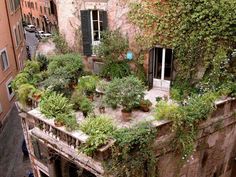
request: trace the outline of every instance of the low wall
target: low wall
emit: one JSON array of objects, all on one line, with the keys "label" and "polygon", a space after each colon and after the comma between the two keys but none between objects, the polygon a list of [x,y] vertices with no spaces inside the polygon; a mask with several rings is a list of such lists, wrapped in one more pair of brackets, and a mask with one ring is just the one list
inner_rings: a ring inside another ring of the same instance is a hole
[{"label": "low wall", "polygon": [[229,98],[222,101],[216,102],[217,108],[207,120],[199,124],[199,128],[197,140],[195,150],[191,156],[185,161],[181,160],[182,157],[173,151],[173,139],[174,135],[171,131],[171,127],[170,123],[161,125],[158,129],[158,137],[155,143],[157,159],[158,177],[236,177],[236,159],[235,161],[236,153],[236,100]]}]

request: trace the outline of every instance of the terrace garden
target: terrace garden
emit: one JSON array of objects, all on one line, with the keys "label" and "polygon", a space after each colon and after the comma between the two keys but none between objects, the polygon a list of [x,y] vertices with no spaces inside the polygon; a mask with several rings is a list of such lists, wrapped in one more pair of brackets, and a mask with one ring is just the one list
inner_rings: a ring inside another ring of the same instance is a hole
[{"label": "terrace garden", "polygon": [[[100,46],[95,49],[98,57],[104,61],[105,65],[100,75],[94,75],[84,70],[81,54],[72,53],[60,54],[47,58],[39,55],[36,59],[27,62],[23,71],[15,78],[13,85],[19,101],[24,107],[33,106],[32,101],[38,103],[38,108],[45,118],[53,121],[56,126],[65,126],[67,130],[73,132],[79,129],[89,136],[88,141],[78,150],[92,157],[97,149],[111,140],[115,140],[115,145],[110,159],[105,165],[106,169],[112,170],[114,176],[144,176],[142,175],[155,176],[155,158],[153,144],[157,132],[150,122],[166,119],[172,121],[172,129],[176,136],[174,140],[176,150],[185,160],[193,152],[198,123],[206,119],[215,110],[215,101],[228,96],[235,97],[236,93],[235,74],[235,53],[234,48],[235,38],[232,38],[233,33],[230,15],[222,25],[228,28],[228,34],[224,28],[224,36],[220,38],[222,31],[207,31],[208,27],[204,27],[206,16],[214,20],[210,22],[215,24],[214,14],[202,14],[192,9],[204,8],[208,4],[203,2],[188,6],[181,1],[170,1],[170,4],[163,4],[168,6],[172,16],[163,16],[160,20],[155,13],[156,4],[150,6],[149,2],[134,5],[130,15],[131,20],[138,25],[144,25],[144,30],[149,31],[150,24],[155,24],[155,20],[161,23],[163,28],[167,26],[166,22],[173,22],[169,18],[179,17],[183,18],[190,17],[189,13],[196,13],[199,19],[194,19],[201,21],[202,29],[201,36],[196,36],[196,31],[184,28],[195,24],[189,24],[191,20],[180,19],[177,24],[179,28],[174,28],[173,36],[159,35],[159,28],[153,31],[152,35],[148,34],[154,41],[150,43],[142,42],[151,46],[163,39],[163,36],[174,41],[172,44],[168,41],[160,41],[166,45],[172,45],[176,48],[178,73],[170,94],[170,99],[163,95],[155,95],[156,99],[148,99],[148,93],[145,85],[146,75],[137,58],[135,65],[136,70],[132,70],[129,62],[124,58],[128,48],[128,41],[117,31],[105,33]],[[195,78],[198,74],[198,58],[202,59],[204,66],[204,75],[200,78]],[[175,13],[176,3],[181,11],[182,17]],[[214,8],[224,14],[224,8],[216,8]],[[138,14],[142,15],[146,18],[139,18]],[[145,38],[137,38],[143,42]],[[132,17],[132,12],[137,15]],[[189,68],[195,68],[189,72]],[[207,35],[210,39],[206,40]]]}]

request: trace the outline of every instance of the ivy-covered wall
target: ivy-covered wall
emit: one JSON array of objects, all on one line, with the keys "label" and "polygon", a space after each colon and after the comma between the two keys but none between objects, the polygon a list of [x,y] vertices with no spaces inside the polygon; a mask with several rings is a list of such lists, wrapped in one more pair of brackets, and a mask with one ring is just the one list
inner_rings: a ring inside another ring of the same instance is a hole
[{"label": "ivy-covered wall", "polygon": [[197,141],[193,154],[186,159],[180,155],[173,151],[173,136],[170,129],[170,125],[166,124],[158,128],[158,137],[155,143],[156,147],[157,163],[157,170],[159,177],[227,177],[232,177],[236,176],[236,165],[235,161],[236,153],[236,117],[235,113],[236,107],[236,100],[228,100],[230,101],[219,102],[215,111],[206,121],[200,123],[199,127],[199,131]]}]

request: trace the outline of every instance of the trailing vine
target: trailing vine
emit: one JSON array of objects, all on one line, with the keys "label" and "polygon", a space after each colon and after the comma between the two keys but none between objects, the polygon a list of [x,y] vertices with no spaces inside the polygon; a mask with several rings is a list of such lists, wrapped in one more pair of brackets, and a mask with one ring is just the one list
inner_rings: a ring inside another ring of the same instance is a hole
[{"label": "trailing vine", "polygon": [[[150,48],[158,43],[164,47],[168,46],[173,48],[175,53],[177,76],[175,83],[181,85],[182,81],[189,83],[190,87],[199,83],[204,77],[204,80],[212,80],[213,72],[218,72],[214,77],[218,76],[217,80],[221,78],[218,74],[222,65],[218,64],[215,64],[217,59],[221,58],[223,63],[222,55],[224,52],[225,58],[231,54],[236,42],[236,22],[235,18],[236,14],[236,2],[233,0],[199,0],[195,1],[189,0],[170,0],[166,1],[158,0],[153,1],[145,0],[139,3],[133,3],[130,5],[130,9],[129,17],[132,22],[140,27],[142,33],[137,37],[137,41],[145,48]],[[234,74],[230,68],[235,68],[235,63],[227,68],[227,74]],[[230,56],[229,60],[233,60]],[[216,87],[214,85],[209,87]],[[202,87],[205,84],[201,84]]]},{"label": "trailing vine", "polygon": [[117,177],[140,177],[145,176],[154,177],[157,175],[156,168],[156,158],[155,153],[153,149],[153,143],[156,136],[156,129],[149,124],[150,123],[144,122],[146,123],[141,123],[131,128],[124,128],[116,130],[113,134],[113,136],[116,140],[116,143],[112,151],[112,158],[106,161],[104,165],[108,172],[108,174],[111,174]]}]

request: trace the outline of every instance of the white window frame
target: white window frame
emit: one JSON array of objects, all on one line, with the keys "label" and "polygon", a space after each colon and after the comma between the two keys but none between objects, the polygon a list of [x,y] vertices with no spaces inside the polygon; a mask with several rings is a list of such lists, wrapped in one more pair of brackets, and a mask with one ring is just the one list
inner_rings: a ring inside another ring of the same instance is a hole
[{"label": "white window frame", "polygon": [[[10,66],[9,60],[8,57],[7,49],[5,48],[1,50],[0,51],[0,58],[2,61],[2,57],[1,56],[4,51],[6,54],[7,62],[7,66],[5,69],[5,66],[3,71],[6,71]],[[2,63],[4,63],[3,60]]]},{"label": "white window frame", "polygon": [[[101,19],[100,21],[100,15],[99,10],[92,10],[90,11],[91,25],[91,29],[92,43],[94,45],[98,45],[100,42],[101,36],[100,23]],[[98,23],[98,36],[99,40],[95,41],[94,38],[94,33],[93,18],[93,14],[92,13],[93,11],[97,11],[98,15],[98,21],[97,19]]]},{"label": "white window frame", "polygon": [[17,27],[14,26],[13,28],[15,39],[15,43],[17,48],[18,47],[20,43],[19,37],[18,34],[19,36]]},{"label": "white window frame", "polygon": [[10,87],[8,87],[10,83],[11,85],[12,80],[13,80],[11,76],[10,79],[6,82],[5,86],[6,84],[6,88],[8,96],[9,101],[11,101],[15,94],[12,88],[12,92],[10,95],[9,90],[8,88]]}]

